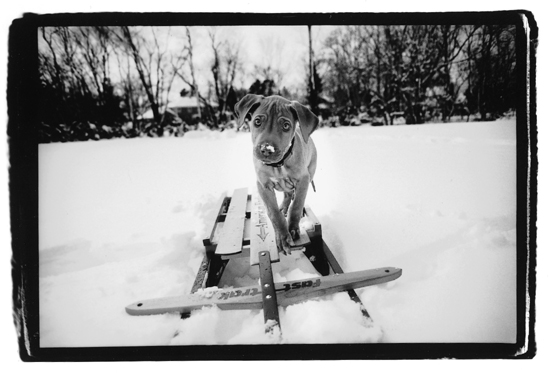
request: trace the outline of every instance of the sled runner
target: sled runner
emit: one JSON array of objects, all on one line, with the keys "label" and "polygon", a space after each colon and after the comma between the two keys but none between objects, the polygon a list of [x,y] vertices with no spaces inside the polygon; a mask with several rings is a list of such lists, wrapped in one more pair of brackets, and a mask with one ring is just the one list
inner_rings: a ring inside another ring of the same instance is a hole
[{"label": "sled runner", "polygon": [[[208,231],[209,235],[203,241],[205,253],[190,294],[179,296],[138,301],[126,307],[127,313],[131,315],[148,315],[179,311],[183,315],[206,306],[217,306],[221,309],[263,309],[266,333],[279,326],[278,306],[286,306],[304,301],[316,297],[332,294],[341,291],[347,291],[351,299],[360,304],[363,316],[371,318],[353,289],[392,281],[401,276],[401,269],[390,267],[345,273],[322,238],[321,224],[308,206],[304,207],[304,217],[310,221],[310,230],[300,232],[300,238],[291,245],[292,250],[302,250],[315,268],[322,276],[305,280],[274,283],[271,264],[279,261],[279,253],[276,246],[274,230],[261,200],[258,195],[249,195],[246,188],[234,190],[232,197],[222,196],[217,204],[216,215],[211,217],[212,225]],[[216,289],[229,261],[234,258],[249,257],[250,265],[259,267],[260,285],[229,289]]]}]

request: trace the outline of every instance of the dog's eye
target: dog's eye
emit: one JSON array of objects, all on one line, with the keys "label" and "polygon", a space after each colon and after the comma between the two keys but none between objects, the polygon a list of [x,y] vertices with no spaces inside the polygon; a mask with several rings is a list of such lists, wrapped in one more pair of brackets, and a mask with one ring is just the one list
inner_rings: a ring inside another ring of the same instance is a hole
[{"label": "dog's eye", "polygon": [[282,127],[284,131],[288,131],[290,128],[291,127],[290,122],[284,122],[282,125]]},{"label": "dog's eye", "polygon": [[261,124],[261,119],[258,117],[256,117],[253,122],[256,127],[259,127]]}]

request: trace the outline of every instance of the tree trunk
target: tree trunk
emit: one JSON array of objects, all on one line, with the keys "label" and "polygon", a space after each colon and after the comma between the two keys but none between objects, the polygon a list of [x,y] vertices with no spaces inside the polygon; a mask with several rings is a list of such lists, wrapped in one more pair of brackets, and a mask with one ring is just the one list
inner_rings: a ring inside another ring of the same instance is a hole
[{"label": "tree trunk", "polygon": [[189,64],[190,68],[193,87],[197,103],[197,106],[199,119],[203,120],[202,119],[201,109],[199,97],[199,92],[197,84],[195,77],[193,59],[193,49],[191,36],[189,27],[186,27],[186,31],[189,45]]},{"label": "tree trunk", "polygon": [[149,101],[155,122],[160,126],[161,122],[161,117],[158,104],[155,99],[150,83],[148,82],[143,68],[141,56],[140,56],[136,46],[133,41],[132,37],[129,30],[126,25],[123,29],[128,45],[131,50],[133,59],[141,81],[144,87],[148,100]]}]

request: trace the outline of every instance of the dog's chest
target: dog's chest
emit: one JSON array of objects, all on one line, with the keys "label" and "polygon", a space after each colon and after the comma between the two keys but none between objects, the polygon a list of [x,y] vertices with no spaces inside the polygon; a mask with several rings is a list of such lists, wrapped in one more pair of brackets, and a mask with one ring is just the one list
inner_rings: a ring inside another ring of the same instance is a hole
[{"label": "dog's chest", "polygon": [[282,167],[273,167],[267,174],[265,186],[269,189],[273,189],[278,191],[290,193],[294,191],[296,184],[296,180],[290,177],[287,170],[284,166]]}]

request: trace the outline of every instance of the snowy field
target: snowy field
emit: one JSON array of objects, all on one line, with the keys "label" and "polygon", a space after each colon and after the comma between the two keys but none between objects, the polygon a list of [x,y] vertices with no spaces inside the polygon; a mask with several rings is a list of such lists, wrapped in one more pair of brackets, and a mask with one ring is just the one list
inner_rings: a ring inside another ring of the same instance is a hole
[{"label": "snowy field", "polygon": [[[515,120],[492,122],[433,124],[411,126],[322,128],[312,134],[319,153],[317,173],[315,177],[316,193],[310,188],[307,201],[323,225],[323,237],[347,272],[385,266],[402,267],[404,276],[390,283],[357,290],[374,321],[368,324],[355,304],[343,293],[279,309],[284,343],[445,342],[516,342],[516,159]],[[189,132],[182,138],[139,139],[39,145],[39,176],[40,342],[42,347],[234,344],[273,343],[264,335],[262,311],[221,311],[216,308],[204,308],[183,321],[177,314],[153,316],[128,316],[124,307],[140,299],[188,294],[202,258],[207,219],[220,195],[241,187],[255,188],[250,133]],[[317,275],[300,251],[274,265],[275,281],[294,280]],[[242,286],[257,282],[257,269],[236,262],[227,267],[222,286]]]}]

